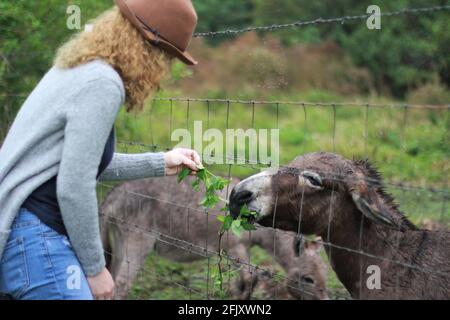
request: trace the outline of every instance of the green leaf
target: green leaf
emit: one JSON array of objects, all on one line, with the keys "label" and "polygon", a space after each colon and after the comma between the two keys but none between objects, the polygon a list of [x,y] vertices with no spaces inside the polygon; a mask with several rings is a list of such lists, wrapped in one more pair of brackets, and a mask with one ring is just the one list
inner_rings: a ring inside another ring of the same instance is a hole
[{"label": "green leaf", "polygon": [[203,181],[205,181],[206,177],[206,169],[201,169],[199,170],[198,170],[196,174],[197,178],[198,178]]},{"label": "green leaf", "polygon": [[200,203],[201,206],[207,207],[209,203],[209,201],[208,197],[205,197]]},{"label": "green leaf", "polygon": [[[223,189],[230,181],[214,175],[209,171],[205,168],[200,168],[196,173],[196,178],[191,184],[192,188],[196,191],[200,191],[200,182],[202,181],[205,187],[205,197],[200,203],[203,207],[208,208],[214,208],[218,203],[221,199],[217,194],[217,192]],[[178,184],[190,174],[190,169],[185,168],[178,174]],[[223,209],[223,211],[228,211],[228,209]]]},{"label": "green leaf", "polygon": [[191,185],[193,189],[197,192],[199,191],[199,189],[200,179],[195,179],[192,183]]},{"label": "green leaf", "polygon": [[231,225],[231,231],[238,237],[240,237],[243,229],[241,225],[241,221],[239,220],[233,220],[233,221]]},{"label": "green leaf", "polygon": [[224,188],[225,184],[223,180],[218,178],[214,178],[212,181],[211,186],[216,190],[222,190]]},{"label": "green leaf", "polygon": [[240,215],[245,214],[248,210],[248,208],[246,204],[244,204],[240,209],[240,213],[239,213]]},{"label": "green leaf", "polygon": [[179,174],[178,175],[178,180],[177,178],[178,183],[179,183],[185,179],[190,173],[191,171],[187,168],[183,168]]},{"label": "green leaf", "polygon": [[232,216],[229,215],[225,217],[222,228],[224,229],[222,230],[229,230],[233,222],[234,221]]},{"label": "green leaf", "polygon": [[248,222],[242,222],[242,228],[247,231],[252,231],[257,229],[254,225]]},{"label": "green leaf", "polygon": [[254,211],[250,211],[247,206],[247,205],[244,204],[241,208],[240,210],[239,217],[246,217],[255,216],[257,213]]},{"label": "green leaf", "polygon": [[223,223],[225,222],[226,216],[222,215],[218,215],[217,218],[217,220]]},{"label": "green leaf", "polygon": [[202,201],[200,204],[206,208],[212,208],[219,202],[219,198],[217,195],[213,194],[209,195],[207,195]]}]

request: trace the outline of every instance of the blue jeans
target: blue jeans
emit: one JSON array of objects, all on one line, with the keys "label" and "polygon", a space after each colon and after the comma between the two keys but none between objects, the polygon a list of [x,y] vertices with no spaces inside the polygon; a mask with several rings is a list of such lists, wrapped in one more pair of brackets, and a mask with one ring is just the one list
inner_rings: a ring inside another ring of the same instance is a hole
[{"label": "blue jeans", "polygon": [[13,223],[11,232],[0,262],[0,293],[10,295],[13,299],[64,300],[89,300],[93,299],[86,277],[67,237],[58,233],[40,221],[38,217],[25,208],[21,208]]}]

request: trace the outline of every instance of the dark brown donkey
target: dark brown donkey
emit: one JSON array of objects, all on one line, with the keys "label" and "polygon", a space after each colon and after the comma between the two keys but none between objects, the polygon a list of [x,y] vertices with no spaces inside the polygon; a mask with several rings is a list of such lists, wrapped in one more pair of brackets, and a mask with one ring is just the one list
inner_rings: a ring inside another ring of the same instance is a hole
[{"label": "dark brown donkey", "polygon": [[[208,216],[199,204],[203,196],[203,190],[195,193],[190,186],[191,178],[179,185],[174,177],[163,177],[165,178],[136,180],[127,182],[115,187],[106,197],[101,207],[103,240],[109,267],[116,281],[117,299],[125,298],[127,292],[149,253],[154,250],[161,256],[177,262],[189,262],[205,258],[218,251],[218,233],[221,225],[216,216],[223,213],[213,209]],[[243,234],[240,240],[230,233],[223,238],[222,247],[228,255],[244,263],[249,261],[249,250],[252,245],[262,246],[282,266],[286,273],[285,285],[293,296],[298,299],[327,299],[326,283],[327,273],[326,265],[320,257],[313,243],[301,242],[301,255],[297,256],[295,234],[279,231],[269,228],[261,228],[250,233]],[[238,299],[249,299],[258,276],[254,269],[251,274],[247,265],[240,265],[240,275],[232,286],[232,295]],[[226,198],[225,189],[221,196]],[[237,268],[239,263],[235,260]]]},{"label": "dark brown donkey", "polygon": [[329,260],[338,277],[354,298],[371,299],[450,299],[450,231],[438,231],[420,230],[412,224],[398,208],[393,199],[384,190],[380,174],[366,161],[351,161],[332,153],[319,152],[299,156],[287,166],[275,171],[266,171],[248,178],[236,185],[230,196],[230,206],[233,216],[238,213],[240,207],[244,204],[258,213],[258,224],[306,234],[315,234],[322,237]]}]

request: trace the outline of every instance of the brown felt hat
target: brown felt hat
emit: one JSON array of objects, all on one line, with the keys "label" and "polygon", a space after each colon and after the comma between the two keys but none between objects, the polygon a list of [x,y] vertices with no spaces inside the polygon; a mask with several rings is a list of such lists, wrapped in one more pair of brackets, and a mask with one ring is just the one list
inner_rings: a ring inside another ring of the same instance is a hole
[{"label": "brown felt hat", "polygon": [[189,65],[194,65],[198,63],[186,50],[192,38],[197,22],[197,15],[193,6],[190,0],[115,0],[116,5],[127,18],[141,33],[149,42]]}]

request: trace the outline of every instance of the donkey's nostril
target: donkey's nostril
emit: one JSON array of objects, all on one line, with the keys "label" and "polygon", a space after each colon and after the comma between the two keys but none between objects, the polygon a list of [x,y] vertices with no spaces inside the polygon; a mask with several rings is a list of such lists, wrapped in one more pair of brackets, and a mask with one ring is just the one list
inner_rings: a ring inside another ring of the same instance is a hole
[{"label": "donkey's nostril", "polygon": [[253,196],[253,193],[250,191],[245,190],[243,191],[237,192],[234,196],[234,201],[235,201],[239,204],[245,204],[251,201]]},{"label": "donkey's nostril", "polygon": [[236,192],[236,189],[233,189],[230,195],[230,199],[229,206],[230,212],[233,217],[236,218],[238,217],[242,206],[248,203],[252,200],[253,194],[252,192],[245,190]]}]

